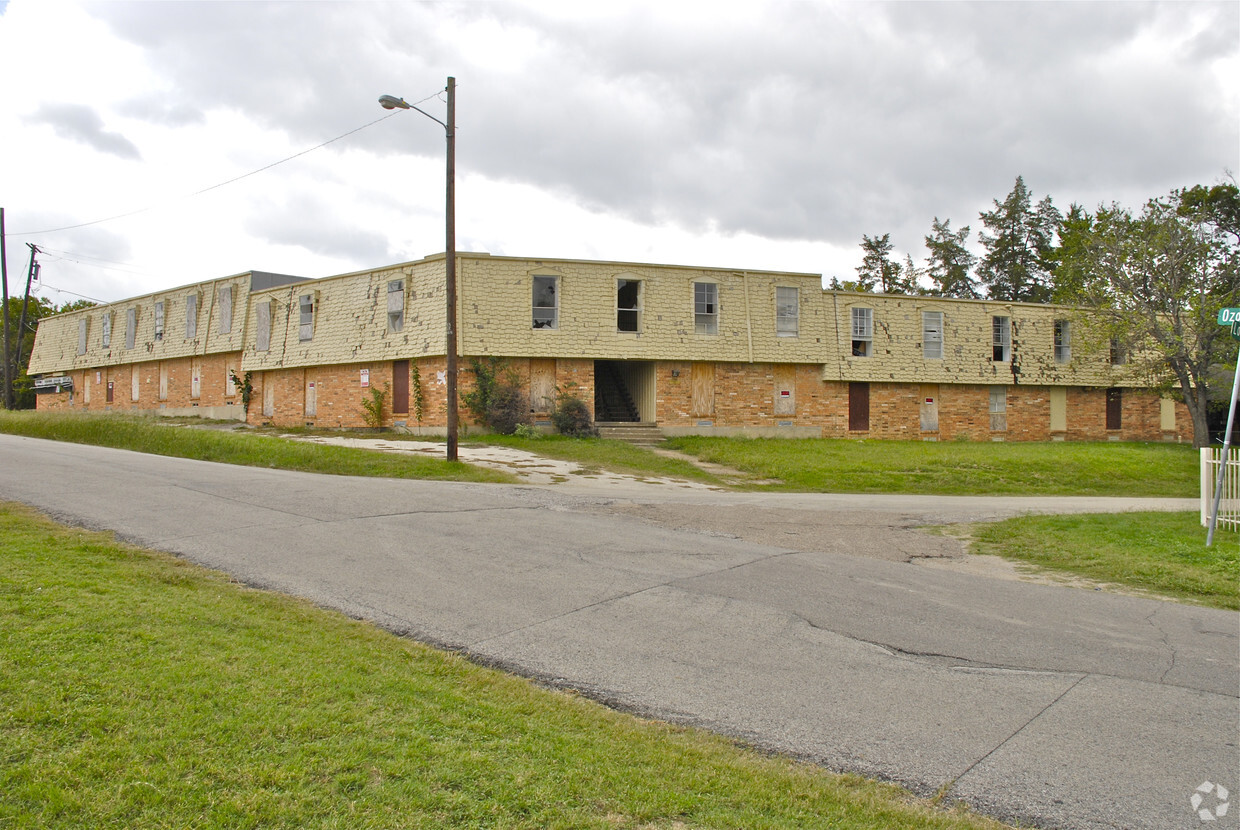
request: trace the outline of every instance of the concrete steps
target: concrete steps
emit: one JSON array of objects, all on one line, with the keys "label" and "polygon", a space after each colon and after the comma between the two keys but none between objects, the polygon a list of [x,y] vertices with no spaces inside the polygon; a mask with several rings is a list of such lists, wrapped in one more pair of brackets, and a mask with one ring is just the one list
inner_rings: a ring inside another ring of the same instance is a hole
[{"label": "concrete steps", "polygon": [[663,439],[661,431],[655,424],[627,422],[595,422],[601,438],[624,441],[640,446],[651,447],[658,445]]}]

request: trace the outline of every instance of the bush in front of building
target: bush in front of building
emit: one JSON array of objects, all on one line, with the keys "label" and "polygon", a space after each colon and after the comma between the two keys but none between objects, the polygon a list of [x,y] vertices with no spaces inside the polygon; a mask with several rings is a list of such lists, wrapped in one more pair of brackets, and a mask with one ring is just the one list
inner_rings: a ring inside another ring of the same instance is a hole
[{"label": "bush in front of building", "polygon": [[580,398],[563,390],[557,390],[556,404],[550,415],[553,424],[558,432],[568,437],[597,437],[598,432],[592,420],[590,409]]},{"label": "bush in front of building", "polygon": [[499,434],[512,435],[519,425],[528,422],[528,407],[525,394],[520,387],[515,373],[500,358],[470,358],[471,369],[475,377],[474,388],[461,394],[461,400],[474,419]]}]

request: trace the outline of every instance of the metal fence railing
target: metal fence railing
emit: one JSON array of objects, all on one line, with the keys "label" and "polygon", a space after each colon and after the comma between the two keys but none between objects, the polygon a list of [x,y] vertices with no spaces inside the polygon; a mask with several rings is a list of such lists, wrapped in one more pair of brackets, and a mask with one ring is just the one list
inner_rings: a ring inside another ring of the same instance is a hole
[{"label": "metal fence railing", "polygon": [[[1217,526],[1240,531],[1240,449],[1230,448],[1226,462],[1226,469],[1221,490],[1222,495],[1219,506]],[[1214,489],[1218,478],[1219,466],[1222,462],[1222,447],[1200,449],[1201,502],[1200,511],[1202,526],[1208,526],[1215,495]]]}]

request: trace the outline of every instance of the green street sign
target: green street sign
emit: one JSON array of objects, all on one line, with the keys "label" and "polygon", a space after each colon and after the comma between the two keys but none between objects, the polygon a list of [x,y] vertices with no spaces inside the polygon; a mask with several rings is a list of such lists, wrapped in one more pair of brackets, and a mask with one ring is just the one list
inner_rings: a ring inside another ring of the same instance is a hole
[{"label": "green street sign", "polygon": [[1240,320],[1240,308],[1224,308],[1219,311],[1217,322],[1221,325],[1231,325]]},{"label": "green street sign", "polygon": [[1231,325],[1231,335],[1233,339],[1240,340],[1240,320],[1236,320]]}]

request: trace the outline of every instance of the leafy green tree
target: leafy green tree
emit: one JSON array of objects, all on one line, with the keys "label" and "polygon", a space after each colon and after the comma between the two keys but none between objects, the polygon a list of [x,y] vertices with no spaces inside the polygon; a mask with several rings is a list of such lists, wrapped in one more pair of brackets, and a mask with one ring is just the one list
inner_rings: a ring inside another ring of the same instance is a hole
[{"label": "leafy green tree", "polygon": [[865,251],[862,263],[856,270],[858,275],[856,291],[877,291],[890,294],[908,294],[917,293],[916,282],[916,268],[913,269],[912,280],[901,264],[891,258],[893,248],[889,234],[884,234],[880,237],[864,235],[860,247]]},{"label": "leafy green tree", "polygon": [[1013,189],[1003,202],[994,201],[995,210],[980,213],[980,217],[988,232],[979,232],[979,238],[987,251],[977,270],[981,282],[986,286],[988,297],[1005,301],[1048,302],[1052,297],[1052,273],[1055,267],[1055,240],[1063,217],[1048,196],[1033,206],[1031,195],[1022,178],[1018,176]]},{"label": "leafy green tree", "polygon": [[[62,311],[43,298],[31,296],[26,310],[25,331],[20,332],[23,297],[9,297],[8,305],[5,310],[8,316],[10,339],[10,358],[13,370],[14,409],[32,409],[35,405],[33,383],[26,374],[34,341],[38,320]],[[0,393],[0,405],[4,404],[4,396]]]},{"label": "leafy green tree", "polygon": [[1061,299],[1087,303],[1100,311],[1105,333],[1118,342],[1139,345],[1131,355],[1136,369],[1165,380],[1166,388],[1178,387],[1192,419],[1195,447],[1207,446],[1209,437],[1207,416],[1212,378],[1220,363],[1235,359],[1235,345],[1226,326],[1216,324],[1220,308],[1240,306],[1240,192],[1233,183],[1208,188],[1201,186],[1173,191],[1169,196],[1150,200],[1138,215],[1117,204],[1099,208],[1092,217],[1083,211],[1070,211],[1067,237],[1060,251]]},{"label": "leafy green tree", "polygon": [[936,215],[933,221],[931,235],[924,236],[925,244],[930,253],[926,260],[927,264],[926,272],[931,282],[930,294],[949,298],[972,299],[980,298],[977,281],[971,273],[977,262],[977,257],[965,247],[971,228],[967,225],[954,232],[950,229],[950,219],[941,222]]}]

